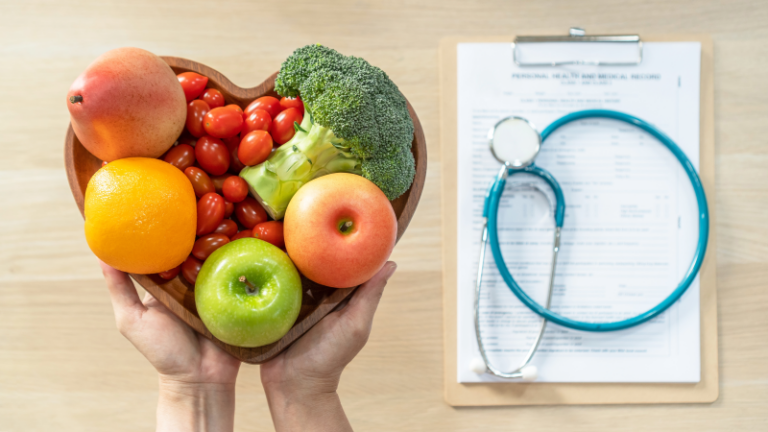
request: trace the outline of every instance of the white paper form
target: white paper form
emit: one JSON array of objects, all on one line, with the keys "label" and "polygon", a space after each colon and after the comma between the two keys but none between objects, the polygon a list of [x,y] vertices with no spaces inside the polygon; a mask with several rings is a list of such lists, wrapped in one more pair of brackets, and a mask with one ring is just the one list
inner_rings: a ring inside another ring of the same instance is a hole
[{"label": "white paper form", "polygon": [[[698,223],[695,196],[686,175],[672,154],[650,135],[621,121],[589,119],[563,126],[544,142],[535,164],[551,172],[562,186],[567,207],[552,301],[553,311],[580,321],[603,322],[625,319],[650,309],[675,289],[690,264],[698,236]],[[483,197],[501,165],[490,154],[486,133],[499,119],[513,114],[530,120],[539,131],[564,114],[583,109],[611,109],[634,115],[660,128],[681,147],[698,170],[699,160],[700,43],[644,43],[644,60],[639,66],[605,67],[583,66],[524,68],[513,65],[510,44],[496,43],[458,44],[458,269],[458,369],[458,382],[504,381],[487,374],[479,376],[470,370],[472,360],[479,357],[473,322],[473,299],[480,243]],[[600,333],[573,331],[550,323],[532,363],[539,368],[539,382],[699,382],[700,376],[699,285],[698,277],[683,297],[665,313],[643,325],[618,332]],[[543,304],[548,284],[553,232],[552,193],[542,181],[525,175],[514,175],[508,181],[499,213],[500,241],[507,266],[520,285],[536,300]],[[541,319],[516,299],[499,275],[488,248],[481,304],[481,330],[491,361],[501,370],[513,370],[531,347]]]}]

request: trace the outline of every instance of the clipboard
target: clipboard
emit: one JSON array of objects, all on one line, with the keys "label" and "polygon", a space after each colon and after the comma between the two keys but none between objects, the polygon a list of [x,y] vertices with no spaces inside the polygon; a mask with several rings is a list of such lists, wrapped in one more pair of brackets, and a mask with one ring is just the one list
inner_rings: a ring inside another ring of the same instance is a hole
[{"label": "clipboard", "polygon": [[[662,36],[643,36],[641,40],[658,42],[675,41],[697,41],[701,43],[700,108],[700,176],[707,195],[711,220],[709,246],[700,271],[700,298],[701,380],[696,384],[665,383],[458,383],[456,379],[457,359],[457,275],[454,270],[457,266],[457,127],[457,44],[468,42],[492,42],[513,43],[515,36],[471,37],[452,37],[441,40],[439,55],[441,155],[442,231],[443,244],[444,398],[449,405],[458,406],[617,404],[702,403],[713,403],[719,396],[716,279],[716,254],[717,248],[716,221],[714,119],[713,44],[709,35],[666,35]],[[584,35],[579,28],[562,38],[571,41]]]}]

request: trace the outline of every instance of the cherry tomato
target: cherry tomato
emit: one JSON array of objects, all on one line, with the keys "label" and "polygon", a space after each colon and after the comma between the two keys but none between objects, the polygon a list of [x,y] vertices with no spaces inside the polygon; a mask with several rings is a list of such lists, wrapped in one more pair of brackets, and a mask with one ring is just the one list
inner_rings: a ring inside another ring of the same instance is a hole
[{"label": "cherry tomato", "polygon": [[172,269],[162,272],[158,273],[158,276],[162,278],[162,279],[169,280],[173,279],[178,275],[181,270],[181,265],[178,266]]},{"label": "cherry tomato", "polygon": [[228,243],[230,240],[228,236],[221,234],[209,234],[202,237],[195,241],[191,254],[196,258],[203,261],[207,259],[214,251]]},{"label": "cherry tomato", "polygon": [[267,111],[261,109],[257,109],[248,114],[245,120],[241,134],[243,137],[250,132],[254,130],[258,130],[269,131],[272,121],[271,117]]},{"label": "cherry tomato", "polygon": [[245,165],[240,161],[238,156],[239,146],[235,146],[230,152],[230,158],[231,162],[229,170],[232,173],[236,175],[240,173],[241,170],[245,168]]},{"label": "cherry tomato", "polygon": [[186,72],[176,75],[179,81],[185,94],[186,101],[189,102],[197,98],[204,90],[208,82],[208,78],[194,72]]},{"label": "cherry tomato", "polygon": [[215,192],[223,196],[222,191],[223,185],[227,178],[231,177],[233,175],[226,173],[219,176],[215,176],[211,178],[215,188]]},{"label": "cherry tomato", "polygon": [[204,119],[210,109],[206,102],[201,100],[194,100],[188,103],[187,111],[186,126],[191,135],[198,138],[206,134],[203,124]]},{"label": "cherry tomato", "polygon": [[275,117],[270,128],[270,132],[274,141],[278,144],[282,145],[293,137],[295,133],[294,122],[301,123],[303,115],[295,108],[290,108],[283,111]]},{"label": "cherry tomato", "polygon": [[194,190],[195,194],[198,198],[202,197],[207,194],[215,192],[215,187],[209,176],[200,168],[192,166],[185,168],[184,173],[190,181]]},{"label": "cherry tomato", "polygon": [[283,110],[290,108],[295,108],[303,113],[304,111],[304,105],[300,97],[293,98],[285,97],[280,98],[280,105]]},{"label": "cherry tomato", "polygon": [[243,201],[248,195],[249,189],[245,180],[238,176],[229,176],[224,182],[222,189],[223,195],[226,200],[236,203]]},{"label": "cherry tomato", "polygon": [[229,217],[233,214],[234,210],[234,204],[231,202],[225,199],[224,201],[225,205],[225,211],[224,216],[225,218]]},{"label": "cherry tomato", "polygon": [[260,223],[265,222],[268,220],[266,211],[264,209],[253,197],[247,197],[243,200],[235,205],[235,214],[242,225],[249,229]]},{"label": "cherry tomato", "polygon": [[213,175],[219,175],[223,174],[228,170],[230,163],[230,155],[228,150],[221,140],[209,136],[205,136],[197,140],[195,148],[195,154],[198,164],[207,172]]},{"label": "cherry tomato", "polygon": [[197,207],[197,226],[196,235],[200,236],[211,233],[215,230],[224,218],[225,208],[224,199],[219,195],[213,192],[205,194],[198,202]]},{"label": "cherry tomato", "polygon": [[190,255],[181,265],[181,273],[184,278],[190,283],[194,285],[195,282],[203,263],[194,257],[195,256]]},{"label": "cherry tomato", "polygon": [[279,221],[268,221],[255,225],[252,230],[254,237],[263,240],[280,248],[284,248],[285,246],[283,231],[283,223]]},{"label": "cherry tomato", "polygon": [[240,143],[237,154],[238,158],[244,165],[249,166],[257,165],[263,162],[270,156],[273,146],[273,141],[271,136],[268,132],[261,130],[255,130],[244,136]]},{"label": "cherry tomato", "polygon": [[187,144],[179,144],[168,151],[164,157],[165,161],[178,168],[183,171],[192,166],[195,161],[195,155],[194,148]]},{"label": "cherry tomato", "polygon": [[264,96],[255,100],[248,105],[244,112],[248,115],[255,110],[260,109],[267,111],[270,115],[273,118],[279,114],[282,109],[280,105],[280,101],[276,98],[271,96]]},{"label": "cherry tomato", "polygon": [[222,141],[227,147],[230,151],[234,148],[236,148],[238,144],[239,146],[240,140],[241,140],[240,135],[236,135],[236,136],[228,138],[222,139]]},{"label": "cherry tomato", "polygon": [[208,104],[211,109],[219,107],[223,107],[225,104],[225,100],[221,92],[215,89],[210,88],[206,89],[200,97],[200,99],[204,101]]},{"label": "cherry tomato", "polygon": [[243,238],[252,238],[252,232],[250,229],[246,229],[239,232],[235,235],[233,237],[232,236],[230,241],[234,241]]},{"label": "cherry tomato", "polygon": [[241,131],[244,121],[242,115],[227,106],[212,109],[206,114],[203,123],[203,127],[208,134],[216,138],[227,138],[235,136]]},{"label": "cherry tomato", "polygon": [[235,110],[239,115],[245,119],[245,117],[244,113],[242,109],[239,105],[235,104],[231,104],[224,106],[227,108]]},{"label": "cherry tomato", "polygon": [[217,227],[214,231],[215,234],[222,234],[230,238],[234,236],[238,231],[238,227],[236,222],[230,219],[224,219]]},{"label": "cherry tomato", "polygon": [[189,146],[194,147],[196,143],[197,139],[197,138],[193,136],[187,131],[186,131],[179,137],[178,141],[177,139],[179,145],[184,144],[191,145]]}]

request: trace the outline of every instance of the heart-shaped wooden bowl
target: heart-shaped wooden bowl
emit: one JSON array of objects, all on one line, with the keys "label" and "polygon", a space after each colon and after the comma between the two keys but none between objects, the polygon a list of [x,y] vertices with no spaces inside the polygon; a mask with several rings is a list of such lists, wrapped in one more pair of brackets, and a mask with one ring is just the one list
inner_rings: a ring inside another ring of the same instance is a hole
[{"label": "heart-shaped wooden bowl", "polygon": [[[137,275],[130,275],[156,298],[187,324],[237,358],[244,362],[256,364],[270,360],[284,350],[316,324],[319,320],[339,307],[350,298],[356,288],[336,289],[323,286],[302,277],[304,291],[300,314],[295,324],[283,338],[270,345],[254,348],[243,348],[229,345],[215,338],[206,328],[196,312],[193,286],[180,277],[167,281],[155,275]],[[223,94],[228,104],[234,103],[244,108],[254,99],[266,95],[277,96],[274,90],[275,73],[257,87],[246,89],[238,87],[221,74],[209,67],[190,60],[173,57],[161,57],[177,73],[193,71],[209,77],[208,87],[217,89]],[[398,241],[406,229],[415,211],[421,195],[425,180],[427,159],[425,138],[418,118],[409,102],[408,107],[415,129],[412,150],[416,163],[416,172],[413,184],[405,194],[391,202],[398,219]],[[84,206],[84,193],[89,179],[101,166],[102,162],[84,148],[74,133],[70,124],[65,141],[65,162],[70,188],[82,215]]]}]

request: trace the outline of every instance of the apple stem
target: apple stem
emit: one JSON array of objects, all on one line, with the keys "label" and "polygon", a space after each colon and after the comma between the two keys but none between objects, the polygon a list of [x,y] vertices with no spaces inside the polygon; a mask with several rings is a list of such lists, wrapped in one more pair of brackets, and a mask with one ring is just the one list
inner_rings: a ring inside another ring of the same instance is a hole
[{"label": "apple stem", "polygon": [[71,96],[69,99],[70,103],[73,104],[84,101],[83,100],[83,97],[80,95],[74,95],[76,96]]},{"label": "apple stem", "polygon": [[249,294],[252,294],[258,291],[258,288],[254,285],[247,279],[245,275],[243,275],[239,277],[239,281],[245,283]]},{"label": "apple stem", "polygon": [[351,221],[347,221],[341,225],[340,230],[343,233],[347,232],[353,225],[353,222]]}]

